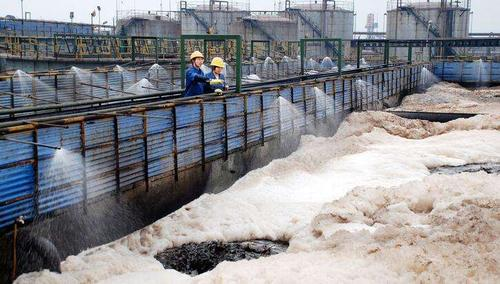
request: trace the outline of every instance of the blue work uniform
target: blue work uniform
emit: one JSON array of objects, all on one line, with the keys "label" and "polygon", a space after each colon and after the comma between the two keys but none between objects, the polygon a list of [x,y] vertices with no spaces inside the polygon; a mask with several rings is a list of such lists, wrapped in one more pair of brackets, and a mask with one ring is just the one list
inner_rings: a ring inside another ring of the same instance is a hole
[{"label": "blue work uniform", "polygon": [[187,97],[190,96],[196,96],[210,91],[208,88],[208,83],[209,79],[205,76],[202,70],[193,66],[186,70],[186,89],[183,95]]},{"label": "blue work uniform", "polygon": [[206,77],[210,80],[217,79],[219,79],[224,81],[224,83],[220,84],[213,85],[209,85],[210,91],[211,93],[215,92],[216,89],[220,89],[220,90],[224,91],[227,86],[225,83],[225,77],[222,73],[221,75],[220,73],[219,78],[215,77],[217,76],[213,73],[215,72],[211,72],[206,75]]}]

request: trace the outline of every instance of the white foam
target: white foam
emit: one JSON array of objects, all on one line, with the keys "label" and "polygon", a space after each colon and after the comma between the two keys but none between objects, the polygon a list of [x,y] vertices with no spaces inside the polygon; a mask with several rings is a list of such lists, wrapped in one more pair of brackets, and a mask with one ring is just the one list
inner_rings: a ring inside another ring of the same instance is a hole
[{"label": "white foam", "polygon": [[[155,223],[113,243],[69,257],[62,264],[62,275],[44,272],[24,275],[19,279],[19,283],[57,279],[93,282],[104,281],[119,283],[133,282],[151,271],[148,282],[169,279],[173,281],[228,282],[301,282],[366,281],[395,282],[453,280],[461,281],[470,273],[475,280],[491,280],[491,252],[473,251],[482,247],[483,242],[473,243],[470,249],[451,244],[451,228],[439,223],[442,216],[454,216],[460,220],[459,212],[470,213],[468,207],[462,204],[471,198],[498,198],[498,193],[492,191],[492,185],[498,185],[498,176],[479,174],[462,175],[457,180],[453,177],[430,175],[429,168],[438,166],[493,162],[500,162],[500,135],[498,117],[493,115],[464,119],[443,124],[403,119],[383,112],[353,113],[342,125],[334,137],[327,138],[303,136],[298,150],[286,158],[272,161],[269,165],[250,172],[225,191],[218,194],[205,194]],[[223,262],[212,271],[193,278],[188,278],[174,271],[165,271],[153,256],[162,250],[187,243],[213,240],[234,241],[250,239],[291,240],[291,246],[287,253],[251,261]],[[417,242],[428,230],[435,230],[420,248],[410,241]],[[457,261],[448,262],[454,255],[447,256],[447,247],[460,256]],[[469,272],[467,265],[475,262],[485,266]],[[432,199],[433,216],[427,213],[429,195]],[[435,208],[449,212],[441,215]],[[370,211],[375,213],[366,216],[361,213]],[[459,239],[461,230],[452,236]],[[415,213],[419,207],[423,213]],[[459,210],[453,213],[453,206]]]}]

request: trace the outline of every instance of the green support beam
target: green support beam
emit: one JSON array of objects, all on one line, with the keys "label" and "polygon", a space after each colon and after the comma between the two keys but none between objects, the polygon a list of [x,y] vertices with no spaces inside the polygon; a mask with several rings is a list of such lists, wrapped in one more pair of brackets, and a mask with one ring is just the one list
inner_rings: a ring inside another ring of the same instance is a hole
[{"label": "green support beam", "polygon": [[180,48],[181,74],[181,84],[182,88],[185,88],[185,82],[186,60],[186,49],[185,40],[202,40],[204,43],[204,49],[206,49],[206,42],[211,41],[221,41],[236,40],[236,65],[235,70],[236,74],[236,92],[241,92],[241,72],[242,50],[242,40],[240,35],[181,35],[180,42]]},{"label": "green support beam", "polygon": [[270,57],[271,55],[271,41],[267,40],[251,40],[250,45],[250,57],[254,57],[254,44],[257,43],[264,43],[266,46],[267,54],[266,56]]},{"label": "green support beam", "polygon": [[[342,51],[342,39],[334,38],[308,38],[306,39],[301,39],[300,42],[300,47],[301,73],[303,76],[305,72],[304,67],[304,60],[307,54],[306,53],[306,43],[311,42],[330,42],[337,43],[338,45],[337,60],[337,64],[339,75],[341,75],[342,69],[343,56]],[[334,49],[332,58],[333,57],[335,57],[335,49]]]}]

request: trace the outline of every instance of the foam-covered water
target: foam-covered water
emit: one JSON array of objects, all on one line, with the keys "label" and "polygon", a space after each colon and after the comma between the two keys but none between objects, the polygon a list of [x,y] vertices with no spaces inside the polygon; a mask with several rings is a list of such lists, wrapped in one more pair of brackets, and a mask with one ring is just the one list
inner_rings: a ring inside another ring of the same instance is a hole
[{"label": "foam-covered water", "polygon": [[[62,264],[62,274],[44,272],[22,275],[18,282],[48,281],[56,283],[83,282],[125,283],[174,281],[182,283],[201,282],[343,282],[371,282],[375,279],[384,282],[497,282],[498,223],[499,175],[481,172],[447,175],[433,174],[430,170],[438,167],[496,163],[500,162],[500,125],[498,115],[492,114],[442,123],[406,119],[384,112],[367,111],[351,114],[342,124],[334,137],[303,136],[298,150],[286,158],[274,160],[268,165],[250,172],[225,191],[218,194],[205,194],[155,223],[110,244],[69,257]],[[158,252],[184,244],[211,241],[238,241],[264,239],[290,241],[290,248],[285,253],[249,261],[223,262],[213,270],[193,278],[171,270],[166,270],[153,258]],[[290,104],[280,98],[280,108]],[[319,88],[315,93],[320,99],[322,95]]]}]

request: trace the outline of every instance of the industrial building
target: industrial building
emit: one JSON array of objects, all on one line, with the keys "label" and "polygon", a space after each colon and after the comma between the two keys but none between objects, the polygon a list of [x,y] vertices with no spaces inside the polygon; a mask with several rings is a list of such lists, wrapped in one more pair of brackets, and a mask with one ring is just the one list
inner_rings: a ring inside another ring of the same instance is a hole
[{"label": "industrial building", "polygon": [[[463,1],[453,1],[449,0],[431,1],[420,1],[397,0],[395,1],[388,1],[387,14],[387,39],[401,40],[414,39],[467,38],[469,34],[471,4],[471,0]],[[429,52],[433,52],[434,55],[447,56],[457,55],[459,51],[452,49],[435,50],[421,49],[419,50],[414,50],[414,56],[420,57],[429,58]],[[399,58],[406,57],[405,50],[401,49],[395,49],[394,51]]]}]

